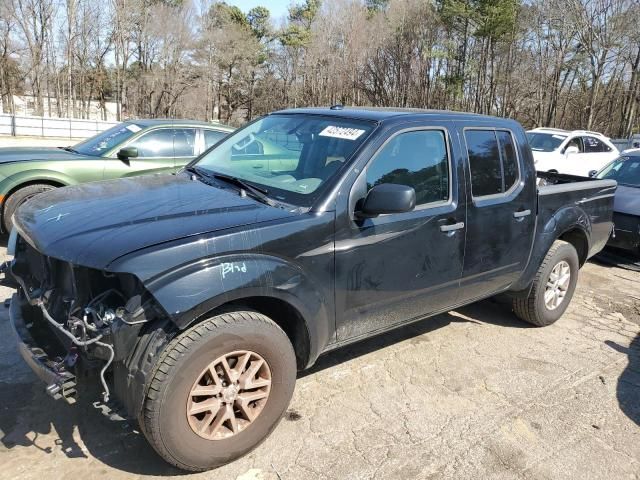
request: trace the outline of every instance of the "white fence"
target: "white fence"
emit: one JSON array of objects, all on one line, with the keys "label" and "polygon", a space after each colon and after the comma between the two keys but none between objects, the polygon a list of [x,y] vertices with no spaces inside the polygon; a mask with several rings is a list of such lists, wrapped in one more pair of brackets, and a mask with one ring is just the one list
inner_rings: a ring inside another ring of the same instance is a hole
[{"label": "white fence", "polygon": [[23,136],[59,137],[79,139],[86,138],[117,124],[118,122],[61,118],[54,118],[31,116],[25,116],[5,114],[0,114],[0,135]]}]

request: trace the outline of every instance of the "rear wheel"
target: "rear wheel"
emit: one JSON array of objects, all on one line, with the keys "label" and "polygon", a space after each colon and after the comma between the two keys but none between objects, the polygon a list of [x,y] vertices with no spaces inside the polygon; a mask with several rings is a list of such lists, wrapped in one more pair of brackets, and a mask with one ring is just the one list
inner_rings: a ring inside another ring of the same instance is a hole
[{"label": "rear wheel", "polygon": [[16,210],[24,203],[31,198],[39,194],[57,188],[53,186],[45,184],[32,184],[21,188],[12,193],[5,201],[3,215],[3,226],[6,233],[10,232],[13,226],[12,217]]},{"label": "rear wheel", "polygon": [[536,326],[548,326],[560,318],[570,303],[576,286],[579,268],[579,260],[575,248],[567,242],[558,240],[552,245],[539,268],[528,295],[516,296],[513,300],[513,309],[518,317]]},{"label": "rear wheel", "polygon": [[141,421],[145,435],[154,448],[165,460],[181,469],[196,471],[211,469],[229,462],[247,453],[261,443],[275,427],[289,404],[296,378],[296,358],[291,344],[285,333],[272,321],[264,315],[251,311],[237,311],[216,316],[202,322],[181,334],[166,347],[153,374],[147,394]]}]

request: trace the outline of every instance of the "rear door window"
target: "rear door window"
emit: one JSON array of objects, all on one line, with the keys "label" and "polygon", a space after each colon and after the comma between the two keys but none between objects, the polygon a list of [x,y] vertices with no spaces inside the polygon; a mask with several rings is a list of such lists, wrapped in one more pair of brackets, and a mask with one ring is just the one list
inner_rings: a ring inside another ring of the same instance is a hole
[{"label": "rear door window", "polygon": [[500,152],[503,166],[504,182],[504,191],[508,191],[517,181],[519,176],[518,160],[515,148],[515,143],[512,134],[507,131],[496,131],[500,147]]},{"label": "rear door window", "polygon": [[212,146],[216,144],[216,143],[227,135],[227,133],[219,131],[213,130],[208,130],[207,129],[203,130],[204,133],[205,149],[209,149]]},{"label": "rear door window", "polygon": [[467,147],[471,176],[472,197],[481,197],[506,193],[516,184],[519,178],[519,168],[515,142],[511,132],[503,130],[479,130],[467,129],[464,134]]},{"label": "rear door window", "polygon": [[196,130],[193,128],[177,128],[173,130],[173,145],[175,157],[195,157],[195,144]]},{"label": "rear door window", "polygon": [[583,137],[584,151],[586,153],[599,153],[607,151],[603,142],[594,137],[586,136]]},{"label": "rear door window", "polygon": [[503,183],[498,143],[495,131],[491,130],[466,130],[465,135],[471,173],[472,192],[474,197],[478,197],[490,195],[499,194],[503,192]]}]

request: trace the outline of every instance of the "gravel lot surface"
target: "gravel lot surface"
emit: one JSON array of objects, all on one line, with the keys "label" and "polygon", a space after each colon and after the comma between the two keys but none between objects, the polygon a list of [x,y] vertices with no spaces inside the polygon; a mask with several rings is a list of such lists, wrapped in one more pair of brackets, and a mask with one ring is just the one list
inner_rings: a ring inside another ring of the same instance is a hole
[{"label": "gravel lot surface", "polygon": [[[640,479],[640,274],[590,262],[582,271],[573,304],[558,324],[543,329],[531,328],[517,320],[503,303],[487,301],[429,319],[325,356],[312,371],[301,375],[288,413],[272,436],[250,455],[216,471],[187,476],[194,479],[421,479],[452,478],[459,479],[510,478],[537,479]],[[16,352],[6,309],[0,306],[0,479],[86,478],[97,479],[145,478],[183,475],[164,464],[131,426],[109,420],[87,399],[73,407],[51,400]],[[8,298],[12,291],[2,286],[0,299]]]}]

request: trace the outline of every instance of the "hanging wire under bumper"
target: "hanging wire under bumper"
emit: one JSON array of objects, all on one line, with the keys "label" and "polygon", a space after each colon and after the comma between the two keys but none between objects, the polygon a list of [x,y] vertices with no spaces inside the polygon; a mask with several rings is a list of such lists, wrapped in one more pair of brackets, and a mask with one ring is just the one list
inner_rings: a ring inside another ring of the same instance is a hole
[{"label": "hanging wire under bumper", "polygon": [[64,362],[57,362],[50,358],[44,350],[36,345],[23,318],[21,302],[27,304],[18,294],[14,294],[11,300],[9,318],[16,337],[18,349],[23,359],[39,378],[47,384],[46,392],[55,399],[62,399],[71,404],[76,402],[76,376],[65,369]]}]

